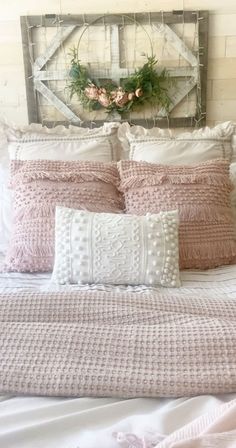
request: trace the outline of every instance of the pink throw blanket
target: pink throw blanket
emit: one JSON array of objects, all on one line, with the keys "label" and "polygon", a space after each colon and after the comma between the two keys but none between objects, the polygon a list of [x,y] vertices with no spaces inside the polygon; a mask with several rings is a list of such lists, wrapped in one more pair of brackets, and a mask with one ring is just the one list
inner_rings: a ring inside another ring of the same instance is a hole
[{"label": "pink throw blanket", "polygon": [[212,297],[186,296],[177,291],[170,292],[161,288],[159,293],[140,293],[95,291],[51,292],[44,293],[26,292],[0,295],[0,393],[28,394],[54,396],[163,397],[172,397],[236,392],[236,301],[216,296]]}]

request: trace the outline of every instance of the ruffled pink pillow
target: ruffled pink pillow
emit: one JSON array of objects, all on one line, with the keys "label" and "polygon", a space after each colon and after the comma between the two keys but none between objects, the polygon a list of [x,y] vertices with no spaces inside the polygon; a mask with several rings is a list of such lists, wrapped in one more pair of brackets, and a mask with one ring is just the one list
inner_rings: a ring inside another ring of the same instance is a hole
[{"label": "ruffled pink pillow", "polygon": [[55,209],[57,205],[97,212],[120,213],[123,209],[123,199],[117,188],[119,181],[119,177],[116,164],[112,163],[78,161],[68,162],[39,160],[41,161],[11,161],[11,186],[14,190],[14,224],[13,232],[6,258],[6,270],[24,272],[51,271],[53,267],[54,253],[54,233]]},{"label": "ruffled pink pillow", "polygon": [[149,213],[178,209],[180,221],[179,234],[180,264],[181,269],[192,268],[205,269],[236,262],[236,241],[230,199],[230,194],[232,187],[229,177],[229,162],[220,159],[206,162],[193,166],[168,166],[143,162],[127,161],[121,161],[118,165],[121,179],[120,190],[125,194],[125,204],[127,213],[140,215]]}]

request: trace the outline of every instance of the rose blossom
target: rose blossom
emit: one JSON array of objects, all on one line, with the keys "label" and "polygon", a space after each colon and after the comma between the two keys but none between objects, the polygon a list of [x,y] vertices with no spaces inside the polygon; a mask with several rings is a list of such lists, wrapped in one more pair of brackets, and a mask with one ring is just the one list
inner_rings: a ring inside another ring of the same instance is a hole
[{"label": "rose blossom", "polygon": [[105,89],[101,89],[98,95],[98,101],[102,106],[106,108],[107,107],[111,104],[111,101]]},{"label": "rose blossom", "polygon": [[94,85],[93,84],[89,85],[89,86],[85,88],[84,92],[88,99],[89,98],[91,100],[96,100],[98,99],[98,95],[99,93],[98,88]]},{"label": "rose blossom", "polygon": [[136,89],[135,93],[136,97],[141,97],[143,94],[143,92],[141,88],[137,88],[139,89]]},{"label": "rose blossom", "polygon": [[128,101],[128,94],[121,88],[120,87],[117,91],[116,95],[114,99],[115,104],[120,107],[124,106]]},{"label": "rose blossom", "polygon": [[135,93],[134,92],[130,92],[128,95],[128,99],[129,101],[133,100],[134,96],[135,98]]},{"label": "rose blossom", "polygon": [[115,99],[117,95],[117,90],[114,90],[110,92],[110,97],[113,99]]}]

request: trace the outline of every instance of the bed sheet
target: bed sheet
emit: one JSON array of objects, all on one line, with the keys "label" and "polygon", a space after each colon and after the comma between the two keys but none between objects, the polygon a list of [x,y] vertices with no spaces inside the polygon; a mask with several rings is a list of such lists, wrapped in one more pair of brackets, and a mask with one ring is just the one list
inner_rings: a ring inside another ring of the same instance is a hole
[{"label": "bed sheet", "polygon": [[63,399],[59,398],[23,397],[2,397],[0,403],[0,446],[6,448],[121,448],[113,437],[114,432],[134,433],[141,437],[144,432],[153,430],[164,435],[168,435],[209,411],[211,412],[220,404],[236,398],[236,394],[229,394],[216,397],[210,396],[200,396],[191,398],[165,399],[140,399],[120,400],[105,398],[96,399],[92,398]]},{"label": "bed sheet", "polygon": [[[199,291],[208,293],[209,291],[213,292],[222,293],[232,299],[236,299],[236,265],[230,265],[204,271],[196,270],[188,270],[180,272],[181,283],[181,287],[176,289],[174,293],[187,295],[190,293]],[[99,290],[127,290],[136,292],[141,291],[150,291],[157,290],[160,288],[146,287],[141,285],[136,287],[128,286],[80,285],[56,285],[51,282],[51,273],[18,273],[14,272],[10,273],[2,272],[1,266],[0,268],[0,292],[8,292],[16,291],[20,288],[31,290],[33,289],[41,291],[54,290],[98,289]],[[173,288],[165,288],[161,287],[165,291],[173,291]],[[0,266],[2,265],[2,259],[0,256]]]},{"label": "bed sheet", "polygon": [[[133,399],[125,400],[106,398],[78,398],[74,399],[41,397],[24,397],[4,396],[0,397],[0,447],[9,448],[115,448],[120,447],[112,435],[114,432],[121,431],[141,434],[143,428],[152,428],[164,435],[168,435],[207,411],[211,411],[220,403],[236,399],[236,394],[227,394],[219,396],[201,396],[190,398],[168,399]],[[193,292],[210,292],[223,293],[225,297],[236,299],[236,266],[228,266],[206,271],[181,271],[182,286],[177,289],[177,293],[187,296]],[[79,286],[56,286],[51,283],[50,274],[30,274],[6,273],[0,272],[0,292],[16,291],[22,288],[30,290],[59,290],[67,288],[75,289]],[[85,285],[79,289],[119,289],[127,288],[98,285]],[[147,294],[154,289],[141,287],[127,287],[132,291],[137,292],[145,290]]]}]

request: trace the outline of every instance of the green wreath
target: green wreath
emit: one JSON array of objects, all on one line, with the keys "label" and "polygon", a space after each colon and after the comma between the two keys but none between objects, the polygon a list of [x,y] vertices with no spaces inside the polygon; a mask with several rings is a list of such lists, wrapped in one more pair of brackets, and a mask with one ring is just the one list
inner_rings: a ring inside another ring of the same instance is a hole
[{"label": "green wreath", "polygon": [[142,107],[146,105],[153,105],[164,109],[168,112],[171,102],[171,100],[168,94],[168,89],[170,85],[170,79],[168,72],[165,68],[158,73],[156,69],[158,62],[155,56],[147,57],[147,62],[140,68],[127,78],[122,81],[120,86],[113,82],[108,80],[102,83],[91,78],[87,67],[81,64],[77,54],[77,48],[72,51],[71,67],[69,71],[69,81],[68,86],[71,98],[76,94],[83,107],[91,111],[95,110],[104,109],[109,113],[117,111],[121,115]]}]

